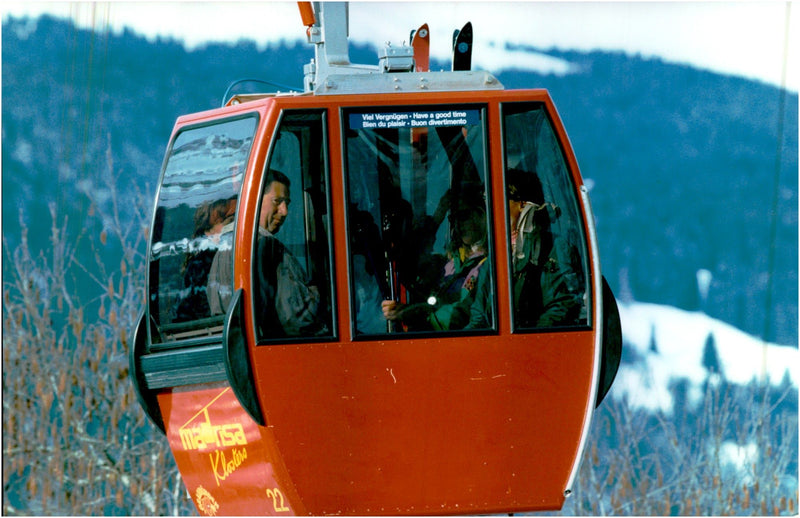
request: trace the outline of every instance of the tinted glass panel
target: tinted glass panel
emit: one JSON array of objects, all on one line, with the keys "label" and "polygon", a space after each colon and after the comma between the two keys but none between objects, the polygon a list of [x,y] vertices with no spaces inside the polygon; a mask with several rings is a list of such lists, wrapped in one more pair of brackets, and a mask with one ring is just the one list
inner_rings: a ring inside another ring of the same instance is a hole
[{"label": "tinted glass panel", "polygon": [[218,255],[231,254],[236,207],[244,171],[250,154],[257,121],[254,116],[181,131],[172,143],[159,192],[150,251],[150,312],[163,339],[175,339],[221,331],[222,317],[226,311],[232,289],[232,263],[222,264]]},{"label": "tinted glass panel", "polygon": [[561,147],[543,104],[504,104],[503,110],[506,194],[509,207],[509,246],[511,262],[511,286],[514,329],[525,330],[566,326],[584,326],[588,324],[588,304],[590,292],[585,234],[579,208],[578,196]]},{"label": "tinted glass panel", "polygon": [[437,106],[393,109],[379,111],[356,109],[344,111],[348,220],[353,326],[356,335],[380,335],[390,333],[433,333],[464,330],[492,330],[494,325],[494,302],[488,298],[478,307],[475,301],[478,293],[490,294],[493,280],[487,204],[485,112],[481,106]]},{"label": "tinted glass panel", "polygon": [[287,112],[283,116],[275,136],[262,183],[262,193],[259,205],[253,276],[254,307],[257,337],[261,339],[333,337],[330,229],[328,204],[329,196],[326,147],[324,129],[324,114],[320,112]]}]

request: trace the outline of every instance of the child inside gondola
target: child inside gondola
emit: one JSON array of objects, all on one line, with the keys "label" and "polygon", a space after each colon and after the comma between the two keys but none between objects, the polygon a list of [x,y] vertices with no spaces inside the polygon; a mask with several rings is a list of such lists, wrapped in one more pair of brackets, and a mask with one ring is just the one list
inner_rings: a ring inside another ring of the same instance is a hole
[{"label": "child inside gondola", "polygon": [[486,215],[483,199],[479,197],[473,201],[460,200],[451,218],[453,236],[440,282],[430,293],[424,302],[405,304],[392,300],[383,301],[381,306],[384,317],[391,321],[400,321],[410,331],[420,331],[431,330],[435,331],[463,329],[469,322],[471,306],[474,300],[478,277],[488,260],[487,243]]}]

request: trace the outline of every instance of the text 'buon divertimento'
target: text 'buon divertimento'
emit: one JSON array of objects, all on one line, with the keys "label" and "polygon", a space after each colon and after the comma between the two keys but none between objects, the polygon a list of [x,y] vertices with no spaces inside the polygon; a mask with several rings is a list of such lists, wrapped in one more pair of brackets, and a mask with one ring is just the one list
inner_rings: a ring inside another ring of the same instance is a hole
[{"label": "text 'buon divertimento'", "polygon": [[479,110],[424,111],[351,113],[349,117],[350,128],[355,130],[362,129],[381,129],[427,127],[464,126],[479,124]]}]

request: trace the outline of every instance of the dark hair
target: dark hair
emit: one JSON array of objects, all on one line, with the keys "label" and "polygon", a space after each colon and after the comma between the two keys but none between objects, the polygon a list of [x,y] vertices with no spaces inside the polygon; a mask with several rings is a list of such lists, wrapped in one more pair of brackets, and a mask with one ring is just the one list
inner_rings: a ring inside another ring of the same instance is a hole
[{"label": "dark hair", "polygon": [[288,177],[282,172],[278,170],[274,169],[269,169],[265,181],[265,190],[268,190],[270,185],[275,182],[281,183],[290,188],[290,181]]},{"label": "dark hair", "polygon": [[194,215],[194,232],[193,237],[199,237],[209,230],[220,221],[225,221],[225,212],[231,199],[236,199],[236,195],[232,197],[225,198],[203,203],[198,207]]},{"label": "dark hair", "polygon": [[462,245],[463,233],[463,227],[461,224],[473,218],[479,222],[479,242],[484,248],[488,237],[485,205],[481,203],[459,203],[455,209],[451,212],[450,219],[451,226],[450,231],[450,239],[446,246],[448,254],[452,256],[457,254],[457,252]]},{"label": "dark hair", "polygon": [[541,182],[536,174],[519,169],[513,168],[507,170],[506,174],[507,194],[509,199],[517,201],[529,201],[540,205],[544,203],[544,195]]}]

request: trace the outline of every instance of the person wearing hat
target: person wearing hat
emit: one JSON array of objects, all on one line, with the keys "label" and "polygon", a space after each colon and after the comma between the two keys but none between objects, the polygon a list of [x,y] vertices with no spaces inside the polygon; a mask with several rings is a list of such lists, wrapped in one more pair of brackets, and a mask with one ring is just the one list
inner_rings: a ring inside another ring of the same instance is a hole
[{"label": "person wearing hat", "polygon": [[[514,325],[516,329],[528,329],[575,324],[581,303],[580,297],[570,290],[568,284],[569,273],[559,260],[555,252],[558,245],[550,229],[551,217],[558,217],[558,207],[545,201],[541,182],[535,174],[517,169],[508,169],[506,177],[509,216],[512,289]],[[487,273],[479,277],[474,302],[470,310],[469,328],[486,328],[491,322],[491,304],[493,295]]]}]

